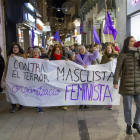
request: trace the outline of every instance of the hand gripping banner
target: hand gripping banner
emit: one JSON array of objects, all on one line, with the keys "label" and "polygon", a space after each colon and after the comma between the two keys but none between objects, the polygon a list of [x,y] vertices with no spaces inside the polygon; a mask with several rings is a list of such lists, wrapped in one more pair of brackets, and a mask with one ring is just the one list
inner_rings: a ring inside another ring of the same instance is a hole
[{"label": "hand gripping banner", "polygon": [[62,60],[58,61],[54,61],[44,60],[32,58],[25,59],[21,57],[10,57],[9,62],[7,75],[6,80],[6,93],[7,101],[15,104],[17,103],[25,106],[29,106],[33,107],[40,106],[44,107],[49,106],[56,106],[79,105],[120,105],[120,95],[118,94],[118,90],[113,89],[113,75],[116,65],[117,60],[116,59],[106,64],[98,65],[91,65],[86,68],[75,63],[71,61],[64,61]]}]

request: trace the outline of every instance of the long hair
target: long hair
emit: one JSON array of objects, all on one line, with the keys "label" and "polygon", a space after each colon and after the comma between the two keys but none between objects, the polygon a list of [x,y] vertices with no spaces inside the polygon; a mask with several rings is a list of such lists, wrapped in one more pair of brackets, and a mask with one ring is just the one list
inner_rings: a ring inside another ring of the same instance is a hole
[{"label": "long hair", "polygon": [[123,47],[121,53],[128,53],[129,49],[128,47],[129,45],[129,41],[133,38],[135,37],[131,36],[128,36],[130,37],[127,37],[124,41]]},{"label": "long hair", "polygon": [[26,53],[29,53],[30,48],[31,48],[33,47],[28,47],[28,52]]},{"label": "long hair", "polygon": [[8,57],[9,56],[14,53],[13,50],[14,45],[17,45],[19,49],[19,53],[22,54],[24,54],[24,52],[20,45],[16,43],[12,43],[12,44],[8,53]]},{"label": "long hair", "polygon": [[62,55],[62,47],[58,44],[57,44],[55,45],[54,46],[51,52],[51,55],[52,57],[57,48],[59,48]]},{"label": "long hair", "polygon": [[107,55],[107,47],[110,46],[112,50],[112,54],[116,52],[111,44],[110,44],[106,45],[103,55],[104,54],[106,57]]},{"label": "long hair", "polygon": [[114,47],[113,48],[115,47],[115,43],[110,44]]}]

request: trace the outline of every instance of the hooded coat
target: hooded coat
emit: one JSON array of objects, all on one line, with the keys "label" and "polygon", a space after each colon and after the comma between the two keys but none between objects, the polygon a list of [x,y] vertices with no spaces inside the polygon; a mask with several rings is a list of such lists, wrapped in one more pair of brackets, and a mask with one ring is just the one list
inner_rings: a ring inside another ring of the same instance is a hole
[{"label": "hooded coat", "polygon": [[113,84],[116,85],[118,85],[118,83],[120,75],[121,73],[121,78],[119,90],[119,93],[123,95],[136,95],[140,94],[140,68],[139,63],[140,55],[138,51],[135,51],[129,50],[128,53],[120,53],[118,57],[117,64],[114,76],[114,80]]},{"label": "hooded coat", "polygon": [[116,52],[111,53],[113,54],[109,54],[105,55],[105,53],[102,57],[101,63],[99,64],[105,64],[109,62],[111,57],[113,58],[117,58],[118,56],[118,52],[114,51]]}]

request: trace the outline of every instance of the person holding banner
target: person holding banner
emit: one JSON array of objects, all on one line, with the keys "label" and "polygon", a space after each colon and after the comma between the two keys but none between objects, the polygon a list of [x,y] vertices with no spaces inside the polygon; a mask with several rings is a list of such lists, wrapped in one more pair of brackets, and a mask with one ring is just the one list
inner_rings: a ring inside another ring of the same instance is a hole
[{"label": "person holding banner", "polygon": [[[33,57],[31,58],[35,58],[40,59],[41,58],[40,55],[40,50],[38,48],[34,48],[36,49],[33,49]],[[42,107],[36,107],[36,109],[37,109],[39,113],[43,113]]]},{"label": "person holding banner", "polygon": [[47,58],[48,60],[48,56],[45,48],[41,48],[41,59],[43,59]]},{"label": "person holding banner", "polygon": [[[62,47],[59,45],[57,44],[53,47],[51,55],[49,60],[67,60],[65,61],[69,60],[65,58],[67,57],[62,56]],[[67,108],[68,107],[64,106],[62,108],[63,110],[67,110]],[[59,106],[57,106],[56,109],[60,109],[62,107]]]},{"label": "person holding banner", "polygon": [[118,89],[118,83],[120,75],[121,75],[121,78],[119,90],[119,94],[121,94],[123,98],[124,114],[125,121],[127,125],[126,132],[128,134],[132,134],[132,128],[131,130],[132,120],[132,115],[131,111],[132,105],[132,99],[133,97],[136,104],[136,112],[133,125],[133,128],[136,129],[139,134],[140,134],[140,125],[139,127],[140,119],[140,54],[138,50],[134,47],[135,45],[135,40],[133,36],[128,36],[124,41],[123,49],[119,55],[115,72],[114,77],[114,82],[113,82],[115,90],[116,89]]},{"label": "person holding banner", "polygon": [[[7,60],[5,69],[4,74],[3,81],[6,82],[6,77],[8,69],[9,57],[12,56],[10,57],[16,56],[26,58],[24,54],[24,52],[20,45],[16,43],[13,43],[11,46],[10,50],[9,51]],[[15,113],[17,109],[16,106],[16,104],[11,104],[12,106],[12,108],[10,112],[13,113]],[[22,110],[23,108],[23,106],[21,105],[19,105],[19,110]]]},{"label": "person holding banner", "polygon": [[74,62],[75,60],[75,54],[76,53],[72,52],[70,58],[70,60]]},{"label": "person holding banner", "polygon": [[[96,60],[98,58],[99,50],[97,48],[93,48],[93,54],[90,53],[85,50],[87,49],[83,46],[80,46],[78,50],[78,53],[75,57],[75,63],[76,63],[83,66],[85,68],[87,68],[87,65],[91,65],[92,61]],[[79,109],[83,109],[83,105],[81,105],[80,104]],[[85,108],[88,109],[89,107],[85,105]]]},{"label": "person holding banner", "polygon": [[[108,44],[105,49],[103,55],[101,62],[101,64],[105,64],[108,63],[108,62],[113,60],[113,59],[118,57],[118,52],[117,52],[114,50],[112,45],[110,44]],[[109,105],[108,108],[108,110],[112,110],[112,105]]]}]

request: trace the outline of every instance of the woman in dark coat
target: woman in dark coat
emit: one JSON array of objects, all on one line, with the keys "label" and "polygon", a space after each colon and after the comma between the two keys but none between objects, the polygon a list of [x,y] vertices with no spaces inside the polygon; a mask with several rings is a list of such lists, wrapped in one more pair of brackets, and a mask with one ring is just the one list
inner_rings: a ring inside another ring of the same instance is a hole
[{"label": "woman in dark coat", "polygon": [[2,49],[0,46],[0,93],[1,91],[2,93],[3,89],[1,86],[1,82],[3,74],[5,68],[5,64],[3,56],[1,55]]},{"label": "woman in dark coat", "polygon": [[[5,69],[4,74],[3,81],[6,82],[6,77],[8,69],[9,57],[12,56],[10,57],[16,56],[25,58],[25,55],[23,50],[20,46],[19,44],[15,43],[13,43],[9,51],[7,60]],[[13,113],[15,113],[17,109],[16,106],[16,104],[12,104],[12,108],[10,112]],[[19,110],[22,110],[23,108],[23,106],[21,105],[19,105]]]},{"label": "woman in dark coat", "polygon": [[114,76],[114,82],[113,82],[115,90],[116,89],[118,89],[118,83],[120,75],[121,75],[121,80],[120,84],[119,93],[120,94],[123,96],[124,114],[125,121],[127,125],[126,132],[128,134],[132,134],[132,128],[131,130],[132,120],[131,108],[132,106],[132,99],[133,97],[136,104],[136,112],[134,120],[133,127],[133,128],[138,130],[137,131],[140,135],[140,125],[139,127],[140,119],[140,54],[138,50],[134,47],[135,41],[135,39],[131,36],[129,37],[127,37],[124,41],[123,49],[122,50],[118,57],[117,65]]},{"label": "woman in dark coat", "polygon": [[[62,56],[62,47],[59,45],[55,45],[52,50],[51,57],[50,55],[50,60],[66,60],[67,62],[68,58],[67,60],[65,56]],[[64,110],[67,110],[67,108],[68,107],[64,106],[62,108]],[[61,108],[60,106],[57,106],[56,109],[57,109]]]}]

